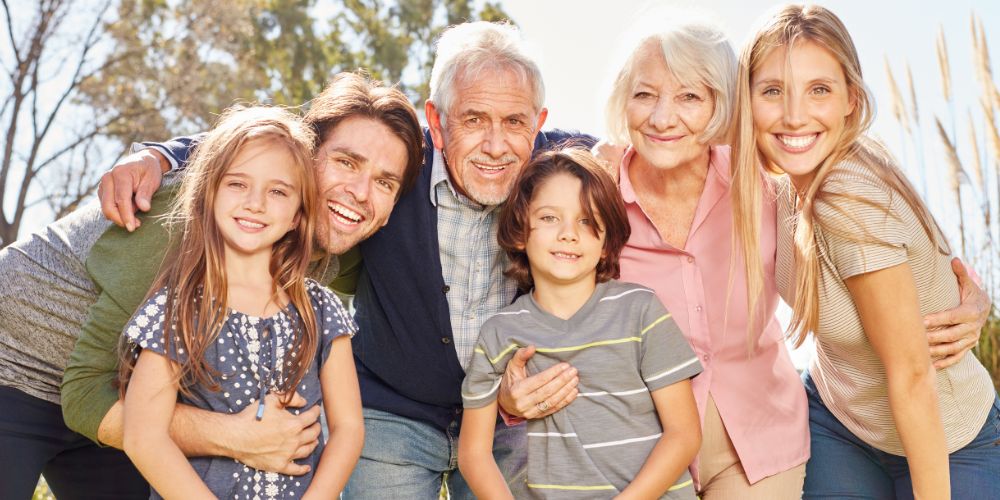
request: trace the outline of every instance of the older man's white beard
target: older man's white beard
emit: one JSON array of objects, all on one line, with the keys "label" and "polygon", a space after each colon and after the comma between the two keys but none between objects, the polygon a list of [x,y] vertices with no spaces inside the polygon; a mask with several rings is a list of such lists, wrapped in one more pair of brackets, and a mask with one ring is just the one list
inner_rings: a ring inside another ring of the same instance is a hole
[{"label": "older man's white beard", "polygon": [[505,171],[497,181],[503,180],[502,184],[495,182],[489,183],[485,185],[468,182],[470,179],[463,178],[463,183],[470,198],[474,201],[485,206],[493,206],[501,204],[508,198],[514,182],[520,169],[524,165],[519,165],[520,160],[516,155],[508,154],[496,159],[482,154],[467,157],[462,171],[463,175],[473,169],[478,169],[473,163],[492,165],[504,165]]}]

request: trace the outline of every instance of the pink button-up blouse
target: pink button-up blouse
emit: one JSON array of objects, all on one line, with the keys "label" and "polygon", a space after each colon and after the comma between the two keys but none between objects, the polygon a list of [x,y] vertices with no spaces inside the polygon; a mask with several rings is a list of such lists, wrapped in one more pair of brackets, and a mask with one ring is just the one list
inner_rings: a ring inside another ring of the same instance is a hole
[{"label": "pink button-up blouse", "polygon": [[[746,284],[741,262],[736,262],[732,291],[728,296],[732,246],[732,209],[730,197],[730,148],[726,146],[712,147],[707,178],[685,246],[682,250],[665,243],[637,200],[628,172],[633,149],[626,151],[620,170],[620,190],[624,199],[632,233],[621,257],[621,279],[651,287],[670,312],[703,364],[704,371],[691,381],[702,420],[708,395],[712,395],[748,478],[751,483],[804,463],[809,457],[808,409],[804,390],[784,343],[783,334],[774,314],[779,299],[774,280],[776,240],[776,208],[773,199],[765,202],[760,238],[765,270],[763,309],[768,324],[749,351],[747,329]],[[690,468],[696,484],[700,484],[695,461]]]}]

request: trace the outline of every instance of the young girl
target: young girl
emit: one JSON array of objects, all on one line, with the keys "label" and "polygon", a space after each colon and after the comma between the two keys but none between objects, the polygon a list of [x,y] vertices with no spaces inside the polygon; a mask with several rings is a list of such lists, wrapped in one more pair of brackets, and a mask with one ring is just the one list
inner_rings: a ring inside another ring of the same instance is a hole
[{"label": "young girl", "polygon": [[[760,164],[773,172],[787,174],[778,193],[777,287],[786,302],[793,305],[792,331],[800,339],[810,332],[816,335],[816,355],[804,379],[810,406],[811,457],[806,470],[804,498],[994,498],[1000,486],[1000,404],[987,371],[968,351],[957,364],[935,372],[920,316],[958,305],[959,290],[949,265],[949,248],[932,216],[884,149],[863,135],[871,122],[873,103],[865,87],[855,46],[840,19],[819,6],[787,6],[768,20],[742,54],[738,84],[739,133],[734,180],[739,203],[733,203],[749,275],[761,276],[759,244]],[[748,294],[752,298],[759,296],[760,287]]]},{"label": "young girl", "polygon": [[701,371],[699,362],[672,319],[650,289],[611,280],[619,275],[618,257],[630,233],[624,206],[615,184],[586,151],[567,149],[543,154],[524,167],[501,214],[498,241],[513,262],[508,272],[529,292],[485,323],[461,392],[465,408],[459,444],[459,467],[474,493],[481,498],[511,497],[491,452],[497,407],[496,396],[506,365],[517,348],[532,345],[537,347],[528,369],[536,373],[565,360],[580,370],[580,399],[546,419],[528,421],[528,491],[537,498],[605,498],[620,494],[620,498],[695,498],[687,469],[700,446],[700,426],[689,379]]},{"label": "young girl", "polygon": [[[356,328],[335,295],[305,276],[312,259],[315,195],[311,155],[314,136],[294,115],[280,109],[260,107],[228,111],[200,145],[184,179],[170,220],[180,228],[179,248],[169,254],[148,299],[125,328],[128,348],[123,351],[124,406],[124,449],[154,489],[153,498],[333,498],[341,490],[360,453],[363,437],[360,398],[349,342]],[[236,413],[250,405],[257,406],[256,420],[269,418],[263,402],[270,392],[288,402],[296,394],[306,399],[305,409],[324,400],[330,432],[329,447],[318,446],[302,463],[310,468],[304,476],[289,476],[255,470],[226,457],[185,458],[167,432],[180,391],[180,402],[217,412]]]}]

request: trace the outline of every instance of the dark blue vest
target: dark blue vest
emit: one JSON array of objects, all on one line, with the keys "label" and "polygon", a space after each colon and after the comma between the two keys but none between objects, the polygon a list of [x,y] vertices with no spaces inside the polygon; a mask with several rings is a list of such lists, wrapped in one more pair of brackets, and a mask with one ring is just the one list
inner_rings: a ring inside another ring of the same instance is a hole
[{"label": "dark blue vest", "polygon": [[[356,319],[360,331],[352,341],[364,406],[427,422],[443,430],[462,412],[460,390],[464,375],[453,345],[446,286],[443,280],[439,252],[436,208],[429,199],[433,152],[430,136],[425,132],[425,161],[414,188],[399,199],[387,225],[360,245],[364,262],[355,297]],[[594,138],[576,133],[552,131],[539,133],[535,143],[535,152],[550,148],[569,139],[574,139],[587,148],[593,145]]]}]

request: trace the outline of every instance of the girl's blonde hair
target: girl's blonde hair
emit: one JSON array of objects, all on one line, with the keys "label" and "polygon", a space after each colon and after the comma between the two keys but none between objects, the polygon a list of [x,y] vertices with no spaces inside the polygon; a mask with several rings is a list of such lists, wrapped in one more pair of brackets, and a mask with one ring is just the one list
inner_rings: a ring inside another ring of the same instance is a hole
[{"label": "girl's blonde hair", "polygon": [[[233,106],[224,112],[213,130],[198,144],[166,222],[170,230],[172,246],[150,291],[149,298],[165,287],[168,291],[163,327],[164,343],[168,350],[183,348],[186,352],[177,375],[181,391],[186,393],[188,387],[198,383],[218,391],[217,372],[205,358],[206,351],[216,339],[228,316],[227,294],[228,290],[223,238],[214,215],[214,202],[223,177],[239,153],[250,143],[266,142],[269,147],[282,148],[292,157],[295,174],[299,177],[301,203],[298,224],[273,245],[269,270],[273,278],[272,297],[277,298],[279,288],[285,291],[301,318],[293,344],[287,348],[285,361],[293,370],[279,381],[286,401],[294,394],[294,388],[309,368],[317,343],[317,323],[304,279],[312,258],[314,229],[316,222],[316,187],[312,169],[315,134],[296,116],[282,108]],[[123,348],[119,381],[123,395],[135,360],[135,353]]]},{"label": "girl's blonde hair", "polygon": [[814,5],[786,5],[768,18],[741,52],[736,92],[736,142],[734,146],[733,177],[734,245],[742,251],[746,273],[750,324],[755,326],[764,280],[759,243],[763,196],[775,196],[767,188],[766,173],[781,174],[780,166],[768,162],[756,145],[751,103],[751,78],[768,55],[779,49],[786,49],[786,58],[790,57],[790,49],[797,43],[809,42],[823,47],[838,61],[844,73],[850,101],[855,109],[845,117],[844,128],[829,156],[821,163],[808,189],[801,197],[795,235],[795,261],[796,265],[793,314],[788,333],[794,337],[796,346],[801,344],[809,332],[815,331],[819,321],[818,299],[819,261],[815,244],[815,228],[854,241],[889,245],[875,234],[858,235],[842,225],[828,223],[815,217],[815,203],[820,202],[856,222],[854,216],[836,204],[837,197],[876,206],[891,215],[889,204],[849,194],[828,192],[823,189],[824,180],[842,161],[851,161],[865,168],[867,177],[879,180],[890,188],[890,196],[899,195],[914,212],[928,236],[944,254],[949,252],[935,221],[913,188],[883,146],[863,135],[873,121],[874,101],[862,78],[861,66],[853,41],[840,19],[826,8]]}]

